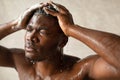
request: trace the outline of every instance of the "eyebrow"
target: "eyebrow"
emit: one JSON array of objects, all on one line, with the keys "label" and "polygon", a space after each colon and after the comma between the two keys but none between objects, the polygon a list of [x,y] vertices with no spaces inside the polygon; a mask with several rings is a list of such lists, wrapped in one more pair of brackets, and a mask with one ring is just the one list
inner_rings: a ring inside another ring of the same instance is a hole
[{"label": "eyebrow", "polygon": [[[44,26],[40,26],[36,29],[38,30],[45,29],[43,30],[48,30],[48,27]],[[33,28],[33,26],[29,25],[28,24],[26,28],[34,29]]]},{"label": "eyebrow", "polygon": [[39,30],[44,29],[44,30],[48,30],[48,27],[44,26],[41,26],[37,29]]}]

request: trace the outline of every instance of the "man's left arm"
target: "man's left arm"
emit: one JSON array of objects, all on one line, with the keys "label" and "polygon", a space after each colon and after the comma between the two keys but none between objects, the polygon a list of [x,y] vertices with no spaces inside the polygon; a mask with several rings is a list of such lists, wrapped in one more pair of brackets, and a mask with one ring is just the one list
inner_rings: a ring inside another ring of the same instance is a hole
[{"label": "man's left arm", "polygon": [[53,11],[47,8],[45,8],[46,12],[52,15],[57,17],[58,19],[59,24],[64,33],[68,36],[74,37],[75,38],[81,41],[88,46],[104,59],[104,60],[113,66],[118,69],[120,69],[120,36],[110,33],[106,32],[98,31],[99,30],[94,30],[82,27],[78,25],[75,25],[73,22],[72,17],[69,11],[63,6],[59,4],[53,3],[49,3],[52,4],[54,6],[56,6],[58,10],[58,12]]}]

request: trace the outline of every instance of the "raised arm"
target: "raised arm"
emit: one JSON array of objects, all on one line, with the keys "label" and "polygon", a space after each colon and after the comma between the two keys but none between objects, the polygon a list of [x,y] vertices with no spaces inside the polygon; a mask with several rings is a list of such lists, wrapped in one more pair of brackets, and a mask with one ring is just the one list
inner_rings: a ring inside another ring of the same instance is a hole
[{"label": "raised arm", "polygon": [[53,5],[58,11],[58,12],[53,11],[47,8],[45,8],[46,12],[52,15],[57,17],[59,22],[59,24],[64,33],[68,36],[74,37],[75,38],[81,41],[91,48],[93,50],[105,60],[110,64],[114,66],[116,68],[120,69],[120,36],[110,33],[94,30],[82,27],[78,25],[75,25],[72,19],[72,17],[69,11],[63,6],[62,5],[51,2],[49,4]]},{"label": "raised arm", "polygon": [[[22,29],[26,28],[27,24],[32,16],[35,10],[39,8],[42,8],[43,5],[41,4],[37,4],[33,6],[26,10],[23,14],[24,15],[22,15],[17,19],[12,21],[5,24],[0,25],[0,40],[7,36],[8,35]],[[12,67],[16,67],[14,65],[13,53],[12,52],[16,53],[14,52],[16,51],[20,52],[17,50],[13,49],[9,49],[2,46],[0,46],[0,66]]]},{"label": "raised arm", "polygon": [[32,6],[29,8],[21,15],[20,16],[18,19],[12,21],[5,24],[1,24],[0,27],[0,40],[6,36],[16,31],[26,28],[27,24],[34,13],[35,10],[39,8],[43,8],[41,7],[45,5],[45,4],[40,3],[42,4],[37,4]]}]

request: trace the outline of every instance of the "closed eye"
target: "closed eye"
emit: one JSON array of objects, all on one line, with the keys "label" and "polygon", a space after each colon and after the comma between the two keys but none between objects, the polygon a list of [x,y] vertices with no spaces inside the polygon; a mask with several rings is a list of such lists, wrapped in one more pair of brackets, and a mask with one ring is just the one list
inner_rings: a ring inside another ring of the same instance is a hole
[{"label": "closed eye", "polygon": [[48,35],[49,32],[47,27],[41,26],[43,27],[39,27],[39,29],[38,29],[40,34]]},{"label": "closed eye", "polygon": [[49,33],[47,30],[43,29],[42,29],[38,32],[43,35],[48,35]]}]

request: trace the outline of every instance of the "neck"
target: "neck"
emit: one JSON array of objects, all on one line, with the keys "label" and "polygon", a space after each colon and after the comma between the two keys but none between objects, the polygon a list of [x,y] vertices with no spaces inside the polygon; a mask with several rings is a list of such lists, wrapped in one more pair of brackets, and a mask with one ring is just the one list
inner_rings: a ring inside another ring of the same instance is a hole
[{"label": "neck", "polygon": [[61,51],[56,52],[54,55],[52,55],[47,59],[43,61],[37,62],[36,62],[35,66],[36,64],[36,72],[40,74],[37,75],[39,75],[43,78],[48,77],[46,76],[50,76],[58,72],[60,72],[58,71],[62,68],[59,66],[61,66],[63,58],[63,52]]}]

